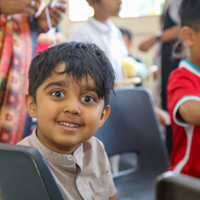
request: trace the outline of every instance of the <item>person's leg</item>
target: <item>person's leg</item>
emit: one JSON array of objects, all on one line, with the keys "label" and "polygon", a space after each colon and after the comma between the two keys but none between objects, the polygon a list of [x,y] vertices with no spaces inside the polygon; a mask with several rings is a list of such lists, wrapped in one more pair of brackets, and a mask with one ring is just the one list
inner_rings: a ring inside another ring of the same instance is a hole
[{"label": "person's leg", "polygon": [[[161,94],[162,108],[167,111],[167,85],[169,76],[172,71],[178,67],[180,60],[181,59],[173,59],[172,57],[172,53],[173,43],[169,43],[171,44],[164,44],[162,47],[162,52],[161,71],[161,90]],[[166,143],[169,155],[170,155],[172,150],[173,144],[172,140],[173,134],[171,125],[166,127]]]}]

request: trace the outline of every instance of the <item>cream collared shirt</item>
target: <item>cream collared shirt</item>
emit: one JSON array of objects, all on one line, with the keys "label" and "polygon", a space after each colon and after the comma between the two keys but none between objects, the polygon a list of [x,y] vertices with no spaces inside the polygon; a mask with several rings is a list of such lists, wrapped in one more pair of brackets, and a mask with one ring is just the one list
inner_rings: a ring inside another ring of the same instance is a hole
[{"label": "cream collared shirt", "polygon": [[[46,148],[38,139],[36,135],[35,129],[32,134],[24,139],[18,143],[18,145],[29,146],[34,147],[41,151],[51,170],[65,200],[108,200],[112,196],[116,195],[116,190],[114,184],[112,176],[108,159],[102,143],[97,138],[93,137],[87,141],[81,144],[77,150],[72,154],[74,155],[56,153]],[[76,167],[79,166],[79,168]]]},{"label": "cream collared shirt", "polygon": [[69,41],[75,41],[93,43],[97,45],[101,50],[105,52],[106,55],[110,61],[115,71],[116,75],[116,79],[119,80],[123,79],[123,74],[122,61],[125,56],[128,56],[128,51],[126,47],[121,33],[119,29],[113,24],[111,20],[107,20],[107,26],[94,18],[95,17],[90,17],[86,22],[80,23],[74,26],[70,32]]}]

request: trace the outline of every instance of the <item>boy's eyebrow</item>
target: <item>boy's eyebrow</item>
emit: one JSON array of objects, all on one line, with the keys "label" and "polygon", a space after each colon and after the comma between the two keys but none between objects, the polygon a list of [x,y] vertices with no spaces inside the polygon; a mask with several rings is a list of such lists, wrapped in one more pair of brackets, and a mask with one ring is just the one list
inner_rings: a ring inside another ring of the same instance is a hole
[{"label": "boy's eyebrow", "polygon": [[82,90],[89,91],[93,91],[97,93],[98,95],[98,91],[97,88],[89,85],[82,85],[84,86],[80,85],[80,89]]},{"label": "boy's eyebrow", "polygon": [[65,86],[68,84],[64,81],[55,81],[57,82],[52,82],[45,86],[43,90],[45,90],[51,86]]},{"label": "boy's eyebrow", "polygon": [[[56,82],[52,82],[45,86],[43,90],[45,90],[50,87],[53,86],[62,86],[60,87],[65,86],[67,86],[68,85],[66,81],[54,81]],[[82,90],[89,91],[94,91],[94,92],[98,93],[98,92],[97,88],[89,85],[80,85],[80,89]]]}]

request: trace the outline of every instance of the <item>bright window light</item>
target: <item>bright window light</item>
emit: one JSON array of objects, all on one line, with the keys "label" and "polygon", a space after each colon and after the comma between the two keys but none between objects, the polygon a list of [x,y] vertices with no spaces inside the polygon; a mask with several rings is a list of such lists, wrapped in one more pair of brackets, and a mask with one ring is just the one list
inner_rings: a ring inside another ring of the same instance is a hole
[{"label": "bright window light", "polygon": [[86,0],[69,0],[69,17],[71,21],[85,21],[90,17],[94,15],[94,11],[92,7],[89,6]]},{"label": "bright window light", "polygon": [[[134,17],[149,16],[156,15],[160,15],[162,12],[162,10],[165,0],[122,0],[122,7],[119,15],[120,15],[121,18]],[[69,17],[71,21],[86,21],[89,17],[93,16],[94,12],[93,8],[91,8],[88,4],[86,0],[69,0]]]},{"label": "bright window light", "polygon": [[121,18],[132,17],[150,16],[155,15],[161,15],[162,13],[162,11],[165,0],[129,0],[122,0],[122,8],[119,15],[120,15]]}]

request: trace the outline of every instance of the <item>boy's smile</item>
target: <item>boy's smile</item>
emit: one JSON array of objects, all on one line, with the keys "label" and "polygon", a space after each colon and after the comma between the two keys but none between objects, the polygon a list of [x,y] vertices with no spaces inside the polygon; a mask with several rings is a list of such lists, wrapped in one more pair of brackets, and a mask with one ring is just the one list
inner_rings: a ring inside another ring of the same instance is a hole
[{"label": "boy's smile", "polygon": [[[52,75],[43,82],[38,88],[36,92],[36,104],[31,95],[26,95],[25,100],[28,112],[31,117],[36,117],[38,122],[37,129],[37,137],[43,145],[52,150],[61,153],[73,153],[81,143],[91,138],[99,127],[104,123],[110,112],[110,107],[104,108],[104,99],[99,99],[98,97],[96,84],[92,78],[88,75],[88,81],[84,77],[80,80],[75,80],[70,76],[66,74],[58,74],[52,71]],[[66,67],[64,63],[62,63],[55,68],[56,72],[60,72],[64,71]]]}]

